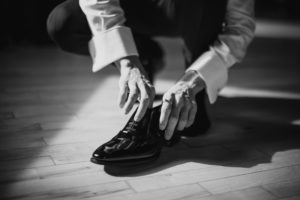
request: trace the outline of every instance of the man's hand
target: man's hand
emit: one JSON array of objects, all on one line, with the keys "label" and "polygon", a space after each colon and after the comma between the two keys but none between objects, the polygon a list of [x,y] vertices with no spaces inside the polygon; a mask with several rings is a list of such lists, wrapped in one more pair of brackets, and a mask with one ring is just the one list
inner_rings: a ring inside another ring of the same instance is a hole
[{"label": "man's hand", "polygon": [[149,80],[147,74],[144,69],[138,57],[134,56],[130,56],[122,59],[117,62],[117,66],[119,66],[121,75],[119,81],[120,92],[119,95],[119,106],[125,110],[125,114],[129,113],[133,107],[136,101],[139,100],[139,106],[136,114],[134,120],[136,121],[140,121],[146,112],[147,108],[152,107],[153,102],[155,94],[155,90],[153,86]]},{"label": "man's hand", "polygon": [[205,86],[204,81],[200,77],[195,71],[188,71],[174,86],[165,93],[163,97],[163,101],[161,110],[160,123],[160,129],[165,131],[165,139],[170,140],[176,128],[180,131],[187,127],[191,126],[193,124],[197,110],[197,105],[195,99],[196,94],[202,90]]}]

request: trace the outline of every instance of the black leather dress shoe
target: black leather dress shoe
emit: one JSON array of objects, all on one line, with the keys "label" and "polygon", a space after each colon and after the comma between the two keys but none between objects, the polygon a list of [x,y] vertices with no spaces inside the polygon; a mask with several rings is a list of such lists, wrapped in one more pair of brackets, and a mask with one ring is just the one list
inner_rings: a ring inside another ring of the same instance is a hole
[{"label": "black leather dress shoe", "polygon": [[98,164],[109,165],[118,165],[127,164],[127,163],[131,165],[151,161],[156,159],[159,155],[163,144],[163,140],[157,127],[158,127],[157,120],[152,117],[152,109],[148,109],[145,115],[142,120],[138,122],[134,121],[134,116],[136,112],[132,115],[124,128],[114,137],[109,141],[97,148],[93,154],[91,160],[91,162]]},{"label": "black leather dress shoe", "polygon": [[180,132],[181,137],[182,136],[189,137],[194,137],[205,134],[207,132],[211,125],[211,123],[209,119],[205,105],[205,91],[202,91],[196,95],[197,108],[197,112],[195,118],[194,123],[189,127]]}]

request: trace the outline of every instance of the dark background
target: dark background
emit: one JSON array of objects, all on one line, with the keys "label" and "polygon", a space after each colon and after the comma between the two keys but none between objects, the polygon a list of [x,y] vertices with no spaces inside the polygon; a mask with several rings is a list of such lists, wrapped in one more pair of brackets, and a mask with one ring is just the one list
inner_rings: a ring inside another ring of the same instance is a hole
[{"label": "dark background", "polygon": [[[28,42],[38,44],[51,44],[46,31],[46,20],[48,15],[55,6],[64,1],[65,0],[29,0],[23,1],[5,0],[1,0],[1,16],[0,20],[1,24],[0,39],[0,45],[2,48],[13,43]],[[299,0],[256,0],[256,17],[262,19],[268,19],[285,21],[300,22]]]}]

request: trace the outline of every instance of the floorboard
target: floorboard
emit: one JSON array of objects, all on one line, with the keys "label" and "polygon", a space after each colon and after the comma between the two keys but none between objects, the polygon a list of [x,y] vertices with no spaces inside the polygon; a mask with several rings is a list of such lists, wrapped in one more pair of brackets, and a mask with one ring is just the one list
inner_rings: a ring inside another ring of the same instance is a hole
[{"label": "floorboard", "polygon": [[[250,47],[244,62],[233,67],[230,72],[228,85],[222,90],[217,103],[208,107],[213,124],[207,134],[194,138],[182,138],[180,143],[171,148],[165,146],[158,160],[146,165],[126,167],[121,168],[95,165],[88,160],[95,148],[114,136],[123,126],[128,119],[118,107],[116,100],[118,96],[118,71],[113,68],[106,68],[98,73],[91,73],[91,60],[87,57],[74,55],[63,52],[52,46],[12,46],[0,52],[0,198],[22,200],[65,200],[69,199],[142,200],[153,199],[176,200],[180,199],[191,200],[300,200],[300,122],[300,62],[298,54],[300,47],[299,37],[288,38],[288,34],[279,38],[267,37],[266,30],[268,26],[265,22],[259,25],[259,35]],[[155,84],[158,96],[163,94],[180,76],[184,71],[180,40],[176,39],[157,38],[166,52],[166,66],[157,76]],[[160,104],[159,99],[154,104]]]}]

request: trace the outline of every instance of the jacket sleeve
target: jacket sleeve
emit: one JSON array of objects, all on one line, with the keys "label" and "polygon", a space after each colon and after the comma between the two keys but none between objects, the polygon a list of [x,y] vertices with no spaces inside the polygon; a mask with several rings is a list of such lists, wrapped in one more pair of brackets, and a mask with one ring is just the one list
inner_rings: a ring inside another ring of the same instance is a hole
[{"label": "jacket sleeve", "polygon": [[80,7],[85,14],[93,36],[89,43],[89,48],[90,52],[93,62],[93,71],[95,72],[99,70],[124,57],[132,55],[138,55],[138,53],[134,41],[132,33],[129,27],[124,26],[125,19],[124,12],[120,6],[119,0],[79,0]]},{"label": "jacket sleeve", "polygon": [[193,70],[197,71],[199,75],[206,83],[206,90],[210,103],[214,103],[216,100],[219,92],[226,84],[228,77],[228,69],[237,62],[241,62],[245,55],[248,47],[254,36],[255,29],[254,10],[254,0],[228,0],[227,11],[226,13],[223,32],[219,35],[217,40],[211,45],[209,50],[200,56],[186,71]]}]

